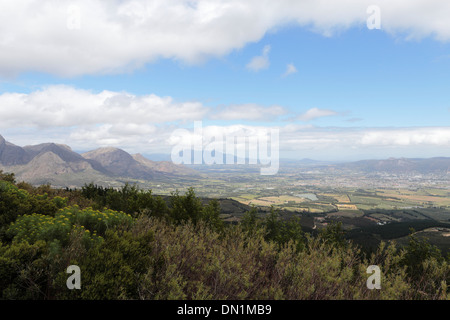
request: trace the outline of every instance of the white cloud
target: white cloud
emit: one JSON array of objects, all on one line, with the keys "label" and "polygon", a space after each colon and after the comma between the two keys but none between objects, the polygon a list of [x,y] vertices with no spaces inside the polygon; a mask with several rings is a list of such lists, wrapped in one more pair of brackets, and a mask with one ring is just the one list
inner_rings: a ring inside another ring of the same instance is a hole
[{"label": "white cloud", "polygon": [[334,147],[345,149],[353,146],[359,148],[386,147],[405,147],[436,146],[441,147],[450,146],[450,127],[432,127],[402,128],[331,128],[309,127],[299,127],[292,129],[292,127],[282,127],[280,134],[284,136],[283,140],[286,145],[291,145],[292,148],[300,148],[313,147],[319,149],[336,148]]},{"label": "white cloud", "polygon": [[266,107],[255,104],[233,105],[215,110],[205,106],[199,102],[178,102],[169,97],[160,97],[154,94],[142,95],[135,95],[125,92],[104,91],[96,93],[90,91],[63,85],[55,85],[43,88],[28,94],[18,93],[6,93],[0,94],[0,105],[1,133],[8,139],[13,138],[13,142],[23,145],[52,141],[69,144],[78,150],[85,150],[102,146],[110,146],[123,147],[130,151],[145,152],[150,148],[160,152],[168,151],[168,145],[167,140],[173,130],[177,128],[191,125],[194,121],[207,119],[231,121],[252,120],[265,120],[270,121],[279,116],[286,113],[285,109],[279,106]]},{"label": "white cloud", "polygon": [[[27,94],[17,93],[0,93],[0,104],[1,134],[7,140],[20,145],[26,145],[52,141],[67,144],[77,150],[86,150],[104,146],[120,147],[130,152],[139,152],[143,153],[162,152],[170,153],[170,137],[174,130],[191,126],[197,120],[205,120],[204,131],[205,135],[212,135],[218,132],[246,136],[263,134],[271,127],[236,124],[236,121],[247,120],[263,121],[276,119],[287,112],[283,107],[277,106],[264,107],[256,104],[233,105],[216,110],[204,106],[198,102],[178,102],[169,97],[161,97],[152,94],[139,96],[124,92],[103,91],[98,93],[66,86],[50,86]],[[379,157],[402,156],[450,156],[450,127],[384,128],[320,128],[307,124],[289,123],[280,127],[280,144],[281,152],[292,152],[298,157],[333,159],[352,155],[356,158],[361,158],[362,153]],[[319,117],[335,115],[335,111],[312,108],[300,117],[305,121]],[[233,125],[212,126],[207,123],[210,119],[217,120],[235,121]]]},{"label": "white cloud", "polygon": [[251,61],[246,65],[246,68],[250,70],[255,72],[259,71],[263,69],[267,69],[269,67],[270,63],[268,55],[271,49],[270,45],[266,45],[263,49],[262,55],[260,56],[253,57]]},{"label": "white cloud", "polygon": [[162,97],[152,94],[138,96],[123,92],[104,91],[97,93],[68,86],[59,85],[44,88],[27,94],[11,93],[4,93],[0,95],[0,119],[2,119],[2,134],[8,138],[8,132],[12,132],[13,138],[16,134],[19,138],[18,143],[29,144],[37,143],[37,135],[41,142],[53,141],[68,144],[79,150],[84,150],[101,146],[111,146],[131,148],[137,152],[141,149],[148,149],[151,141],[153,148],[162,148],[166,145],[165,138],[170,132],[175,124],[179,126],[205,117],[210,110],[198,102],[176,102],[170,97]]},{"label": "white cloud", "polygon": [[283,73],[282,77],[286,77],[292,74],[294,74],[298,72],[297,68],[293,65],[295,64],[288,64],[286,68],[286,70],[284,74]]},{"label": "white cloud", "polygon": [[283,107],[279,106],[274,106],[266,107],[255,104],[243,104],[241,105],[233,105],[225,107],[219,108],[218,112],[212,115],[210,118],[216,120],[238,120],[242,121],[246,120],[257,121],[273,120],[282,115],[286,114],[287,112]]},{"label": "white cloud", "polygon": [[310,109],[305,113],[299,116],[297,120],[304,121],[310,121],[318,118],[338,115],[338,113],[334,111],[330,110],[315,108],[311,108],[313,109]]},{"label": "white cloud", "polygon": [[403,157],[421,157],[426,158],[440,156],[450,157],[450,127],[384,128],[327,128],[287,126],[280,128],[280,153],[289,158],[310,158],[322,160],[356,160],[376,158]]},{"label": "white cloud", "polygon": [[[216,126],[209,125],[206,120],[203,125],[204,145],[209,142],[208,137],[220,135],[229,135],[246,137],[251,136],[263,136],[272,128],[280,129],[280,153],[283,158],[310,158],[322,160],[342,160],[370,158],[450,156],[450,127],[385,128],[333,127],[315,127],[311,125],[301,125],[292,123],[279,127],[243,125],[239,124]],[[2,129],[1,133],[5,139],[19,145],[25,145],[41,143],[50,141],[70,145],[74,150],[85,151],[90,150],[103,146],[112,146],[121,148],[132,153],[165,153],[170,154],[174,142],[171,136],[177,129],[192,127],[193,121],[186,124],[173,124],[167,123],[155,125],[151,124],[124,124],[118,121],[114,123],[101,123],[94,125],[65,128],[18,128]]]},{"label": "white cloud", "polygon": [[[327,160],[375,158],[402,157],[417,157],[450,156],[450,127],[387,128],[360,128],[356,127],[344,128],[325,128],[309,126],[289,125],[278,127],[268,126],[234,125],[214,126],[203,123],[203,146],[209,143],[211,137],[229,136],[243,137],[266,136],[271,128],[280,129],[280,154],[284,157],[289,154],[299,159],[304,158],[313,158]],[[87,135],[73,134],[63,143],[78,146],[92,145],[92,149],[99,145],[121,146],[128,150],[144,153],[150,150],[157,153],[164,152],[170,153],[171,147],[180,141],[173,141],[172,133],[179,127],[171,126],[156,127],[152,134],[133,136],[114,134],[107,128],[100,127],[97,131],[90,131]],[[202,136],[192,136],[199,141]],[[191,138],[189,135],[183,138]]]},{"label": "white cloud", "polygon": [[[368,16],[366,10],[368,6],[373,4],[373,0],[348,0],[344,1],[326,0],[319,1],[271,0],[146,0],[141,1],[131,0],[112,1],[96,0],[2,0],[0,6],[0,75],[6,76],[28,71],[39,71],[65,76],[122,72],[135,69],[161,58],[175,59],[189,63],[196,63],[210,57],[218,57],[262,39],[267,32],[277,30],[286,25],[300,25],[329,36],[340,30],[345,30],[354,26],[365,27]],[[450,2],[446,0],[388,0],[379,0],[378,4],[381,10],[382,30],[393,34],[415,39],[429,36],[441,41],[450,42]]]},{"label": "white cloud", "polygon": [[416,146],[425,145],[446,146],[450,145],[450,128],[407,128],[399,130],[400,129],[374,130],[369,130],[363,134],[360,140],[360,145],[395,146]]},{"label": "white cloud", "polygon": [[[256,136],[260,137],[267,135],[270,129],[279,129],[279,139],[280,153],[283,157],[298,158],[310,158],[324,160],[342,160],[372,158],[407,157],[417,157],[450,156],[450,127],[388,128],[362,128],[354,127],[346,128],[314,127],[310,125],[300,125],[290,124],[280,127],[239,125],[223,126],[213,126],[203,125],[203,136],[195,135],[193,131],[189,131],[198,142],[203,138],[203,146],[210,142],[209,137],[224,137],[228,135],[242,137]],[[168,138],[167,143],[180,143]],[[191,135],[187,134],[182,137],[191,139]]]},{"label": "white cloud", "polygon": [[198,102],[176,102],[170,97],[160,97],[153,94],[138,96],[123,92],[104,91],[97,93],[62,85],[45,88],[28,94],[6,93],[0,95],[0,116],[3,128],[14,127],[66,127],[95,125],[101,123],[120,125],[130,131],[138,128],[143,124],[154,124],[177,121],[191,121],[200,119],[206,115],[208,109]]}]

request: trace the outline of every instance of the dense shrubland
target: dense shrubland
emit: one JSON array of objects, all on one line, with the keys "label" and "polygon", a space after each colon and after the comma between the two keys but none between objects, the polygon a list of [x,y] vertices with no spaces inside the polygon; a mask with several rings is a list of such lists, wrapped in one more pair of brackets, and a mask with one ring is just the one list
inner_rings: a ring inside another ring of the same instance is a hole
[{"label": "dense shrubland", "polygon": [[[444,258],[439,251],[424,240],[411,236],[409,246],[400,249],[393,243],[382,243],[374,253],[365,253],[346,239],[341,225],[335,224],[314,235],[303,233],[298,220],[282,221],[274,208],[267,216],[261,217],[254,208],[246,213],[239,225],[224,224],[220,217],[220,204],[214,200],[204,206],[191,188],[183,196],[176,192],[167,200],[127,184],[119,190],[89,184],[79,190],[53,189],[49,186],[33,187],[25,183],[15,183],[13,175],[0,173],[0,299],[450,299],[447,287],[450,279],[449,259]],[[381,290],[369,290],[366,286],[368,265],[378,265],[382,270]],[[78,265],[81,270],[81,290],[69,290],[66,285],[67,276],[66,269],[69,265]]]}]

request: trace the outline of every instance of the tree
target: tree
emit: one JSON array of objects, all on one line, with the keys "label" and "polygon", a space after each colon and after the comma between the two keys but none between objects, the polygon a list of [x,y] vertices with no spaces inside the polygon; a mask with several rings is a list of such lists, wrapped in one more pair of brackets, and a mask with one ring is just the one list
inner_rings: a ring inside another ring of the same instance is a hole
[{"label": "tree", "polygon": [[241,222],[242,230],[248,234],[250,236],[254,235],[256,231],[258,226],[257,221],[257,208],[253,206],[252,207],[252,208],[244,214],[244,215]]},{"label": "tree", "polygon": [[0,180],[6,181],[14,184],[16,182],[15,178],[15,174],[13,173],[4,173],[3,170],[0,170]]},{"label": "tree", "polygon": [[405,249],[405,253],[403,261],[402,260],[403,265],[407,267],[407,271],[408,275],[414,279],[416,279],[421,276],[424,270],[423,264],[426,260],[435,258],[438,262],[442,262],[445,260],[442,256],[440,251],[437,247],[432,245],[425,239],[421,239],[414,235],[415,230],[411,228],[410,231],[408,246]]},{"label": "tree", "polygon": [[202,220],[203,220],[214,230],[218,232],[222,232],[224,228],[224,224],[222,218],[221,220],[220,215],[221,211],[219,202],[215,199],[214,199],[210,201],[208,205],[203,208]]},{"label": "tree", "polygon": [[321,230],[320,234],[320,238],[326,243],[336,248],[345,248],[348,246],[348,242],[346,240],[345,236],[345,232],[342,227],[342,222],[338,221],[340,222],[333,222],[328,225],[325,229]]},{"label": "tree", "polygon": [[184,196],[180,196],[178,190],[172,193],[172,196],[170,200],[171,203],[170,216],[176,223],[186,222],[190,220],[195,224],[200,220],[202,213],[203,206],[200,200],[196,196],[193,188],[192,187],[187,190]]},{"label": "tree", "polygon": [[297,246],[297,250],[302,250],[305,246],[305,242],[304,233],[302,230],[299,217],[295,217],[290,220],[286,222],[282,223],[281,230],[278,241],[282,244],[286,243],[290,241],[294,241]]},{"label": "tree", "polygon": [[266,235],[266,240],[278,242],[280,233],[280,227],[281,225],[279,219],[279,210],[274,208],[274,206],[271,206],[270,212],[268,216],[266,218],[264,224],[265,225],[267,234]]}]

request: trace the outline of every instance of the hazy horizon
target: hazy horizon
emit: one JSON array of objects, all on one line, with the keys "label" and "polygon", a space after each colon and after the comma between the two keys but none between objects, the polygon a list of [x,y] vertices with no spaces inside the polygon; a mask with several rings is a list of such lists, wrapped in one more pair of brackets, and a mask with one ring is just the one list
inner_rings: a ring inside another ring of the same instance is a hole
[{"label": "hazy horizon", "polygon": [[[361,155],[361,156],[338,158],[332,158],[328,156],[314,158],[307,156],[302,157],[288,156],[290,155],[281,153],[279,158],[280,162],[309,160],[319,162],[339,163],[342,162],[350,162],[366,160],[377,160],[400,159],[404,158],[409,159],[420,159],[443,158],[449,158],[450,156],[446,156],[438,153],[434,155],[424,156],[418,156],[412,155],[408,156],[402,155],[383,157],[385,156],[371,156],[369,155],[365,156]],[[53,141],[44,141],[32,144],[21,145],[10,141],[0,133],[0,134],[6,141],[21,147],[25,147],[35,145],[49,143],[55,143],[67,145],[75,152],[80,154],[88,152],[96,149],[108,147],[121,149],[131,154],[140,154],[149,159],[155,161],[171,161],[171,156],[170,151],[166,153],[162,152],[155,152],[149,153],[137,151],[138,152],[130,152],[129,150],[134,148],[129,148],[121,146],[120,147],[111,145],[107,146],[99,146],[95,148],[85,149],[74,149],[70,144],[70,140],[65,143],[60,143]],[[246,159],[248,160],[248,154]]]}]

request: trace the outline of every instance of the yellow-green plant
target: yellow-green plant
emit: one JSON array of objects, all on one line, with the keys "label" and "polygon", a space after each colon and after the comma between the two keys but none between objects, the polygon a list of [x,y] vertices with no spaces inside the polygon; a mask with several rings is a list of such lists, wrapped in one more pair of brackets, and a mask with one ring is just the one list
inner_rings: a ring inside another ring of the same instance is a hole
[{"label": "yellow-green plant", "polygon": [[105,233],[107,229],[122,225],[126,227],[133,223],[133,218],[125,213],[108,210],[102,211],[94,210],[90,208],[82,210],[77,206],[63,208],[57,212],[54,217],[48,215],[38,214],[25,215],[18,217],[16,221],[10,225],[7,233],[16,242],[25,241],[33,243],[39,240],[43,240],[47,242],[57,241],[64,246],[68,243],[71,232],[76,231],[82,231],[85,236],[85,240],[86,244],[101,241],[101,236]]}]

